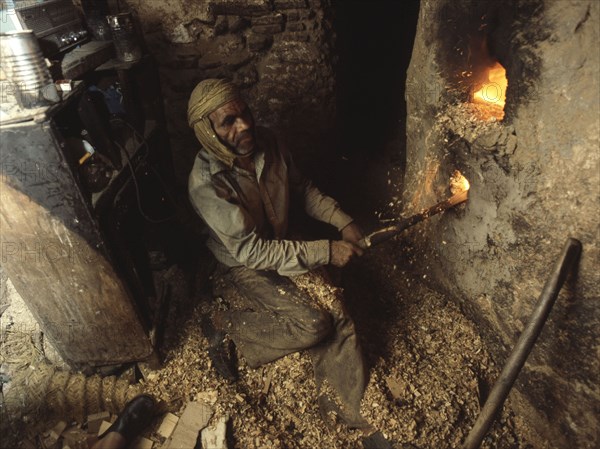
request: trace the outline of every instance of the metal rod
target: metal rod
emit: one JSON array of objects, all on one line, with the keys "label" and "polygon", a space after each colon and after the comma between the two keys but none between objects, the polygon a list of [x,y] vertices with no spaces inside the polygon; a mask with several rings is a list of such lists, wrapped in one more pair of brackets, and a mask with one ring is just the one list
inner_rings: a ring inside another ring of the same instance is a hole
[{"label": "metal rod", "polygon": [[465,202],[468,198],[468,189],[455,194],[451,197],[419,213],[405,219],[402,219],[393,225],[376,231],[368,235],[358,242],[358,246],[365,249],[388,240],[396,236],[406,229],[415,225],[458,204]]},{"label": "metal rod", "polygon": [[502,406],[539,335],[544,325],[552,307],[569,272],[579,258],[582,246],[578,239],[568,238],[560,258],[557,262],[551,275],[546,283],[535,308],[524,330],[520,336],[502,371],[482,409],[471,431],[461,449],[478,449],[482,441]]}]

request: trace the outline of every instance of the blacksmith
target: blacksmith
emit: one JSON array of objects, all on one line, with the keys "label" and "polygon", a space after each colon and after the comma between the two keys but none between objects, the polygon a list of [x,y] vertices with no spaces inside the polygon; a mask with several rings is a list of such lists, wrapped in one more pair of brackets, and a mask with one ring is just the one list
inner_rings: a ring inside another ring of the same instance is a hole
[{"label": "blacksmith", "polygon": [[[320,192],[311,182],[299,173],[290,155],[270,130],[255,125],[252,114],[235,85],[225,80],[210,79],[200,82],[192,92],[188,106],[188,121],[202,146],[196,158],[189,179],[189,195],[194,208],[209,228],[208,246],[220,264],[220,274],[236,285],[247,301],[245,307],[217,313],[211,319],[216,331],[226,332],[250,367],[255,368],[296,351],[308,350],[312,359],[319,395],[319,406],[324,417],[332,410],[351,427],[364,429],[367,435],[374,431],[359,413],[360,404],[366,385],[365,367],[353,323],[341,305],[328,311],[318,307],[314,300],[299,290],[289,277],[330,264],[341,268],[363,252],[356,244],[363,236],[359,228],[334,200]],[[288,237],[288,213],[293,204],[300,204],[309,216],[333,226],[342,234],[339,240],[293,240]]]}]

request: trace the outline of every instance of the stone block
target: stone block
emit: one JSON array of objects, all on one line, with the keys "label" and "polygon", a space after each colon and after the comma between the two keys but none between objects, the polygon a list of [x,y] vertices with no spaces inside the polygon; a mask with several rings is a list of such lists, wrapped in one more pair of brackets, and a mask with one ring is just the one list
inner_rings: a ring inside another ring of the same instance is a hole
[{"label": "stone block", "polygon": [[211,5],[212,11],[216,14],[250,16],[260,15],[272,11],[271,1],[267,0],[212,0]]},{"label": "stone block", "polygon": [[200,57],[197,55],[174,55],[173,54],[174,58],[170,58],[164,61],[165,67],[177,69],[186,69],[193,68],[197,67]]},{"label": "stone block", "polygon": [[[183,44],[173,45],[169,47],[168,51],[164,51],[164,55],[176,57],[183,57],[194,56],[199,57],[201,53],[200,48],[198,44],[194,43],[195,44]],[[153,372],[147,365],[148,364],[138,363],[138,366],[143,377],[146,378],[147,375]]]},{"label": "stone block", "polygon": [[270,35],[258,34],[252,33],[247,36],[247,40],[246,40],[248,48],[252,52],[256,52],[267,49],[271,45],[273,41],[273,37]]},{"label": "stone block", "polygon": [[246,88],[256,84],[258,81],[258,74],[256,68],[249,65],[236,71],[233,79],[236,84],[242,88]]},{"label": "stone block", "polygon": [[79,448],[86,440],[88,434],[82,429],[78,427],[72,427],[64,431],[62,435],[64,443],[68,445],[73,448]]},{"label": "stone block", "polygon": [[196,67],[203,69],[211,69],[225,65],[232,66],[239,66],[246,62],[251,56],[245,48],[244,42],[241,36],[235,35],[227,35],[218,37],[207,46],[207,50],[197,62]]},{"label": "stone block", "polygon": [[212,53],[202,58],[198,61],[197,68],[202,69],[200,70],[214,69],[222,66],[223,62],[222,59],[218,53]]},{"label": "stone block", "polygon": [[174,44],[186,44],[194,42],[195,38],[191,35],[187,27],[183,23],[179,23],[168,36],[169,41]]},{"label": "stone block", "polygon": [[308,7],[306,0],[274,0],[273,5],[276,10],[295,9],[300,9]]},{"label": "stone block", "polygon": [[318,49],[308,43],[300,42],[280,41],[275,44],[272,49],[273,54],[280,62],[287,63],[306,63],[319,62],[322,57],[319,52]]},{"label": "stone block", "polygon": [[195,19],[185,25],[186,30],[187,29],[189,36],[195,40],[202,39],[212,39],[215,35],[215,31],[214,27],[208,24],[204,23],[200,19]]},{"label": "stone block", "polygon": [[212,51],[208,53],[198,61],[198,69],[213,69],[221,66],[235,69],[247,63],[252,57],[248,50],[244,49],[235,52],[226,56],[221,53],[216,51]]},{"label": "stone block", "polygon": [[202,430],[201,434],[202,446],[203,448],[218,449],[227,449],[226,435],[227,421],[229,420],[229,416],[220,417],[215,426],[208,427]]},{"label": "stone block", "polygon": [[214,29],[215,36],[216,35],[222,35],[226,33],[229,29],[229,24],[228,17],[226,16],[218,16],[215,22]]},{"label": "stone block", "polygon": [[232,33],[236,33],[245,29],[250,25],[250,21],[247,19],[243,17],[237,16],[233,16],[235,17],[229,17],[229,32]]},{"label": "stone block", "polygon": [[158,434],[166,439],[168,439],[172,434],[178,422],[179,418],[175,415],[171,413],[167,413],[164,417],[157,431]]},{"label": "stone block", "polygon": [[293,22],[301,20],[300,12],[297,10],[290,10],[285,12],[286,21],[289,23],[289,22]]},{"label": "stone block", "polygon": [[306,32],[287,32],[282,35],[282,41],[295,42],[309,42],[310,40],[310,34]]},{"label": "stone block", "polygon": [[264,25],[279,24],[284,23],[285,19],[284,15],[280,13],[276,13],[274,14],[266,15],[253,18],[251,22],[253,26],[260,25]]},{"label": "stone block", "polygon": [[296,32],[304,31],[306,28],[305,24],[301,22],[295,22],[293,23],[288,23],[286,29],[287,31]]},{"label": "stone block", "polygon": [[167,441],[166,449],[170,449],[191,448],[195,447],[199,432],[206,427],[214,412],[212,408],[200,402],[189,402],[186,406],[178,422],[171,439]]},{"label": "stone block", "polygon": [[59,421],[50,431],[50,438],[55,441],[58,441],[68,424],[64,421]]},{"label": "stone block", "polygon": [[278,23],[280,24],[261,25],[257,26],[253,26],[252,30],[256,33],[261,34],[267,34],[271,35],[276,34],[282,32],[284,27],[283,23]]},{"label": "stone block", "polygon": [[222,36],[215,40],[213,45],[211,46],[210,50],[216,50],[224,56],[231,55],[237,51],[241,50],[245,47],[244,42],[242,37],[237,35],[228,35],[226,36]]},{"label": "stone block", "polygon": [[203,2],[197,2],[194,6],[193,10],[195,18],[199,20],[204,23],[211,24],[215,23],[216,17],[212,7],[211,3]]},{"label": "stone block", "polygon": [[249,62],[252,58],[252,54],[248,50],[244,49],[233,54],[228,56],[223,62],[224,67],[233,69],[237,69],[243,66]]},{"label": "stone block", "polygon": [[111,425],[111,422],[106,421],[102,421],[98,429],[97,435],[99,436],[105,432]]},{"label": "stone block", "polygon": [[102,421],[108,421],[110,417],[109,412],[105,411],[89,415],[88,414],[87,420],[88,424],[87,425],[88,433],[97,434],[100,427]]},{"label": "stone block", "polygon": [[272,84],[269,89],[275,97],[282,98],[289,98],[297,95],[297,92],[311,92],[315,90],[322,80],[326,79],[328,75],[319,70],[320,66],[315,64],[306,64],[298,63],[294,64],[284,63],[270,63],[265,65],[260,74],[261,85]]}]

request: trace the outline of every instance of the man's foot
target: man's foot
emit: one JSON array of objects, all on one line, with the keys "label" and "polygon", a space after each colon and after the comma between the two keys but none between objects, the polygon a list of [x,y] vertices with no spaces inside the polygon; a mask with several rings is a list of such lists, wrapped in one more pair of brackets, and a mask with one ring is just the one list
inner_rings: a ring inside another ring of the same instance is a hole
[{"label": "man's foot", "polygon": [[363,449],[393,449],[392,445],[383,435],[380,431],[376,431],[369,435],[362,438]]},{"label": "man's foot", "polygon": [[234,382],[238,379],[237,364],[237,359],[235,353],[235,345],[227,336],[225,332],[227,325],[223,314],[219,312],[215,312],[212,318],[207,315],[203,315],[201,322],[201,328],[203,333],[209,342],[208,353],[210,359],[217,373],[226,380],[230,382]]},{"label": "man's foot", "polygon": [[154,417],[156,402],[150,395],[144,394],[135,397],[129,402],[126,405],[116,420],[99,438],[100,439],[113,431],[123,436],[128,445],[147,428],[152,421]]},{"label": "man's foot", "polygon": [[341,412],[340,408],[326,395],[323,394],[318,397],[319,412],[324,423],[330,430],[335,431],[337,423],[337,418]]}]

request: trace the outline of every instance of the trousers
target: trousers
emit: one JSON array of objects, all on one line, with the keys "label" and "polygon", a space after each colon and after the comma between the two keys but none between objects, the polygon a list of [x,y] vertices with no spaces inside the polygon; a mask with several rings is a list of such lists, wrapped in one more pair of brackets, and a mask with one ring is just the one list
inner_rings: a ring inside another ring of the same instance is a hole
[{"label": "trousers", "polygon": [[[364,359],[357,337],[354,324],[340,300],[324,310],[308,295],[300,290],[291,279],[271,271],[259,271],[240,266],[221,270],[222,279],[234,284],[243,297],[242,304],[224,314],[230,330],[228,333],[249,366],[255,368],[297,351],[307,350],[311,358],[322,415],[333,410],[349,427],[362,428],[368,425],[366,421],[360,414],[360,405],[366,386],[367,379]],[[335,396],[330,398],[332,389]],[[332,388],[322,388],[326,384]]]}]

